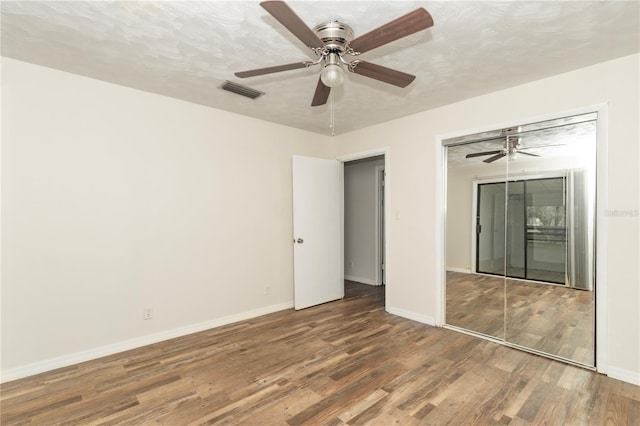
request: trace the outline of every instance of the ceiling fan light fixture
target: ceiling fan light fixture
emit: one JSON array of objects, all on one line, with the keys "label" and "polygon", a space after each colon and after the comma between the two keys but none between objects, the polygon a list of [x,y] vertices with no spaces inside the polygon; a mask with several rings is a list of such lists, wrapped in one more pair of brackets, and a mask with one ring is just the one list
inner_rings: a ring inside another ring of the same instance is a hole
[{"label": "ceiling fan light fixture", "polygon": [[312,107],[327,104],[332,88],[342,85],[345,79],[345,67],[350,72],[399,87],[405,87],[417,77],[412,75],[361,60],[345,61],[343,55],[356,56],[413,34],[433,26],[433,19],[427,10],[422,7],[399,17],[355,38],[353,30],[349,25],[339,21],[328,21],[311,28],[282,0],[261,0],[260,5],[293,35],[317,55],[318,61],[305,61],[234,73],[237,77],[244,78],[303,68],[324,63],[311,104]]},{"label": "ceiling fan light fixture", "polygon": [[331,88],[339,86],[343,84],[344,80],[344,71],[339,65],[335,64],[327,64],[323,69],[321,73],[321,80],[324,85]]}]

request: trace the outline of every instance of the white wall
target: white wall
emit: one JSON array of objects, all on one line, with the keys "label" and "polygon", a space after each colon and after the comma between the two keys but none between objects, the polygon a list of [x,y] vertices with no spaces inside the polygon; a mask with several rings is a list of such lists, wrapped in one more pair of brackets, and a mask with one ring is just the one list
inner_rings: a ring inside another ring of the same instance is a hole
[{"label": "white wall", "polygon": [[384,166],[384,159],[378,159],[364,162],[360,161],[353,163],[345,163],[344,172],[344,206],[345,220],[344,225],[345,279],[351,280],[367,284],[376,284],[376,227],[377,227],[375,211],[376,207],[376,167]]},{"label": "white wall", "polygon": [[[640,55],[633,55],[402,118],[336,137],[332,140],[335,156],[389,146],[387,186],[389,191],[388,206],[390,213],[387,246],[387,302],[389,311],[416,319],[434,323],[440,319],[441,275],[439,230],[433,225],[442,220],[437,207],[440,194],[437,172],[441,159],[437,143],[438,137],[468,134],[507,126],[554,114],[603,103],[608,104],[608,162],[599,165],[599,173],[606,173],[607,186],[599,195],[599,214],[610,213],[606,220],[606,270],[608,325],[608,367],[609,375],[640,384],[640,271],[637,265],[640,255],[638,210],[640,205],[639,148],[640,132],[639,69]],[[611,212],[622,212],[615,217]]]},{"label": "white wall", "polygon": [[[2,379],[6,380],[202,328],[292,306],[292,242],[291,154],[326,156],[329,150],[325,137],[218,110],[3,58],[2,72]],[[142,311],[145,306],[153,306],[154,319],[142,321]],[[270,295],[265,294],[265,286],[271,286]]]}]

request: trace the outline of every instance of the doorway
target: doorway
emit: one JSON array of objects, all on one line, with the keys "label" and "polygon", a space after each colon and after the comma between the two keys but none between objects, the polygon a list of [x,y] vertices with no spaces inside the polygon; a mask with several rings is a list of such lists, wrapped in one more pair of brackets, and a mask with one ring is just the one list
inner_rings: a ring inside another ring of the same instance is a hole
[{"label": "doorway", "polygon": [[380,287],[379,291],[383,296],[386,275],[385,254],[386,239],[385,234],[385,155],[372,155],[351,160],[344,161],[344,269],[345,285],[361,284]]},{"label": "doorway", "polygon": [[384,214],[385,198],[385,166],[375,166],[376,176],[376,188],[377,192],[376,209],[376,228],[378,232],[376,239],[377,244],[376,251],[377,256],[376,261],[378,277],[375,282],[379,284],[385,286],[385,218]]},{"label": "doorway", "polygon": [[[340,299],[345,296],[345,278],[356,278],[358,285],[377,294],[382,306],[386,309],[389,285],[381,286],[382,274],[375,273],[383,267],[376,268],[377,256],[384,262],[384,272],[385,284],[389,273],[388,250],[386,246],[388,226],[372,221],[369,233],[373,230],[373,255],[361,259],[355,257],[345,265],[345,202],[344,164],[349,162],[362,163],[379,160],[377,166],[385,166],[385,162],[388,157],[388,147],[362,153],[352,154],[338,157],[334,160],[311,157],[293,156],[293,214],[294,308],[300,309]],[[383,200],[388,199],[389,187],[389,169],[387,165],[383,176],[385,180],[381,202],[382,210],[375,214],[376,201],[373,207],[373,216],[385,222],[388,216],[387,205]],[[365,267],[368,261],[374,271],[373,280],[365,276],[349,275],[349,270],[356,270],[356,265]],[[352,222],[360,226],[363,222],[362,217],[356,216]],[[379,192],[375,183],[370,188],[375,196]],[[374,247],[379,241],[381,246],[378,250]],[[373,173],[374,181],[377,174]],[[356,191],[356,197],[361,195]]]},{"label": "doorway", "polygon": [[565,285],[567,257],[566,194],[566,177],[556,177],[525,179],[497,182],[477,183],[476,198],[476,221],[475,272],[521,279]]}]

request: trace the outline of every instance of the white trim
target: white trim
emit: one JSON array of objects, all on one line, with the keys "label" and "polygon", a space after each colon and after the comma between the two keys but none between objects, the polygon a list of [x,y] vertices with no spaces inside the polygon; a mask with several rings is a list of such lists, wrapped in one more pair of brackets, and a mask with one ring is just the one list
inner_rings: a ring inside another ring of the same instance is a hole
[{"label": "white trim", "polygon": [[434,237],[435,247],[435,282],[441,285],[436,285],[435,292],[436,301],[434,325],[441,327],[445,324],[446,310],[446,236],[447,194],[446,190],[447,184],[447,169],[443,166],[447,164],[447,151],[443,146],[443,138],[437,135],[435,147],[435,163],[434,167],[435,175],[435,227]]},{"label": "white trim", "polygon": [[343,163],[363,159],[383,155],[388,155],[389,147],[383,147],[360,152],[347,154],[337,157],[337,160]]},{"label": "white trim", "polygon": [[434,318],[430,316],[425,315],[409,311],[403,309],[390,306],[387,306],[386,311],[391,314],[422,323],[432,326],[436,326],[436,322]]},{"label": "white trim", "polygon": [[631,384],[640,386],[640,372],[632,371],[610,366],[608,368],[608,377],[626,382]]},{"label": "white trim", "polygon": [[231,315],[216,319],[160,332],[103,346],[50,359],[2,371],[1,383],[26,377],[83,362],[88,361],[129,350],[175,338],[219,327],[241,321],[284,310],[294,308],[293,300],[279,304]]},{"label": "white trim", "polygon": [[349,275],[344,275],[344,279],[347,280],[356,282],[369,285],[374,285],[374,286],[378,285],[375,280],[373,280],[369,278],[365,278]]},{"label": "white trim", "polygon": [[380,172],[384,172],[385,166],[374,166],[375,180],[375,201],[374,236],[375,241],[374,246],[375,284],[376,285],[383,285],[383,273],[381,270],[382,258],[381,254],[380,221],[380,202],[381,204],[380,190],[381,182],[385,180],[380,178]]},{"label": "white trim", "polygon": [[608,104],[603,104],[596,108],[597,115],[596,170],[596,245],[595,249],[596,265],[596,274],[595,279],[596,293],[596,371],[606,375],[608,371],[608,353],[609,349],[608,332],[607,259],[607,219],[605,213],[608,207]]},{"label": "white trim", "polygon": [[392,275],[388,272],[391,270],[391,263],[389,253],[390,229],[388,220],[390,208],[390,196],[392,177],[390,155],[390,147],[380,147],[371,150],[347,154],[339,156],[336,159],[341,162],[346,162],[383,155],[385,160],[385,183],[384,192],[385,204],[384,208],[385,234],[384,236],[386,257],[385,262],[385,276],[387,281],[385,284],[385,308],[388,309],[389,305],[391,284],[390,279]]},{"label": "white trim", "polygon": [[344,163],[341,163],[340,166],[339,187],[340,193],[340,210],[339,214],[340,222],[340,263],[341,287],[341,295],[340,299],[343,299],[345,297],[344,286],[344,279],[345,281],[344,270],[345,267],[344,262],[345,255],[344,220],[345,213],[344,198],[344,189],[345,185],[344,176]]},{"label": "white trim", "polygon": [[472,270],[468,268],[455,267],[447,266],[446,269],[447,272],[456,272],[460,273],[471,274],[472,272],[471,273]]},{"label": "white trim", "polygon": [[[601,103],[574,109],[551,113],[535,117],[521,118],[498,124],[486,125],[482,127],[456,131],[436,136],[435,170],[436,174],[436,219],[435,223],[436,255],[436,265],[440,266],[437,270],[435,279],[440,283],[436,290],[436,296],[440,302],[437,306],[436,317],[440,325],[445,324],[446,280],[445,270],[446,238],[444,230],[446,225],[446,150],[443,146],[443,141],[452,138],[520,125],[524,123],[531,123],[588,113],[597,112],[596,175],[596,337],[596,368],[599,373],[608,374],[608,317],[607,294],[607,230],[605,213],[608,207],[608,168],[608,103]],[[614,368],[614,373],[626,378],[632,383],[637,380],[636,373]]]}]

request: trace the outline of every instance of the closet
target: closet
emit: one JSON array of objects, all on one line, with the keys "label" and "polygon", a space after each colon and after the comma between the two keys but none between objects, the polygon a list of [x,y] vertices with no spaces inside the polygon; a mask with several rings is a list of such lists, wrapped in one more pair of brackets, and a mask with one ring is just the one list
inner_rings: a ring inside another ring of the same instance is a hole
[{"label": "closet", "polygon": [[445,239],[446,243],[445,322],[447,327],[473,333],[508,345],[590,368],[595,367],[595,297],[596,287],[594,270],[597,113],[590,113],[518,126],[445,140],[446,198]]}]

